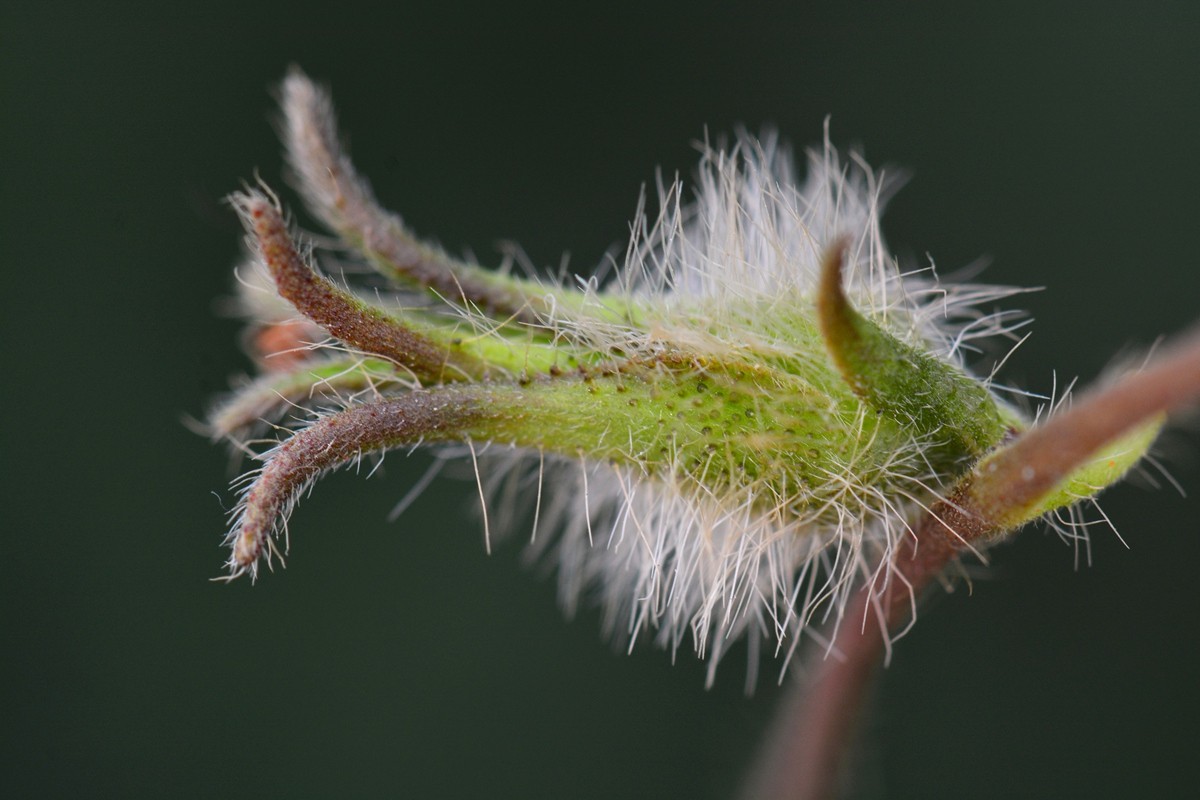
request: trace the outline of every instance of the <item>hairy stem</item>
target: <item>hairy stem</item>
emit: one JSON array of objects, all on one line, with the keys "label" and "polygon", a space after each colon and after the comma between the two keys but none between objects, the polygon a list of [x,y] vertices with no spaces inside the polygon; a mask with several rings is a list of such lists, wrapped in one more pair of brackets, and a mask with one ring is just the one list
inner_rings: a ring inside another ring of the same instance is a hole
[{"label": "hairy stem", "polygon": [[1090,392],[1067,410],[1054,415],[1046,424],[1033,429],[979,464],[964,500],[977,516],[1003,531],[1026,520],[1018,515],[1052,490],[1102,448],[1148,422],[1193,404],[1200,398],[1200,332],[1193,333],[1159,353],[1144,369],[1127,375],[1104,390]]},{"label": "hairy stem", "polygon": [[[861,589],[847,608],[828,655],[806,676],[795,683],[768,736],[743,792],[743,800],[824,800],[838,796],[847,782],[846,764],[869,688],[888,641],[888,631],[901,627],[909,620],[913,594],[921,592],[958,552],[960,543],[930,514],[917,532],[917,541],[907,540],[896,559],[895,570],[905,581],[893,581],[881,598],[868,587]],[[934,509],[955,516],[954,508]]]},{"label": "hairy stem", "polygon": [[745,799],[820,800],[837,797],[846,784],[846,764],[868,689],[892,632],[906,624],[913,597],[922,592],[957,555],[1021,524],[1024,512],[1104,447],[1156,417],[1176,411],[1200,401],[1200,334],[1195,333],[1163,352],[1142,371],[1128,375],[1107,388],[1089,393],[1069,410],[1055,416],[982,461],[949,498],[936,504],[920,521],[914,534],[894,557],[893,569],[904,581],[892,580],[881,598],[868,587],[861,589],[837,630],[830,653],[805,680],[799,682],[782,709],[746,785]]}]

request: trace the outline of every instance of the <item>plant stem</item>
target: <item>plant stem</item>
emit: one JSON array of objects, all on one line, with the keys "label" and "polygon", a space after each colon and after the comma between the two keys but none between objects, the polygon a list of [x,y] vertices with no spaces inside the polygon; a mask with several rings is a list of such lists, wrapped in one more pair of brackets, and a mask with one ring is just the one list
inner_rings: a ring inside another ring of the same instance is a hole
[{"label": "plant stem", "polygon": [[894,580],[882,598],[874,597],[869,587],[862,589],[850,604],[834,638],[832,648],[810,674],[796,681],[767,739],[767,743],[741,796],[746,800],[822,800],[836,796],[845,782],[846,755],[851,746],[867,692],[878,666],[882,663],[887,631],[900,627],[910,613],[912,597],[922,591],[957,553],[961,544],[928,514],[916,541],[906,540],[896,566],[910,586]]},{"label": "plant stem", "polygon": [[959,553],[982,544],[1021,523],[1013,519],[1107,444],[1150,420],[1195,404],[1200,397],[1200,333],[1194,332],[1162,352],[1141,371],[1128,375],[1106,388],[1091,391],[1070,408],[1012,442],[961,481],[950,497],[934,505],[916,526],[915,536],[905,540],[893,561],[893,571],[904,579],[892,578],[881,597],[869,586],[861,590],[847,609],[826,658],[805,678],[795,683],[742,792],[744,800],[825,800],[838,796],[846,786],[846,763],[868,689],[890,636],[906,622],[913,602]]}]

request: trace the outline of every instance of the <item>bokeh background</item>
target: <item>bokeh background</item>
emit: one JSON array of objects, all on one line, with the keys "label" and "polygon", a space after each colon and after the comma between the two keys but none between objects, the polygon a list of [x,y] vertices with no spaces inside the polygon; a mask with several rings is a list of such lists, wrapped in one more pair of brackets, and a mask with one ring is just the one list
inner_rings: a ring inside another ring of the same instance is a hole
[{"label": "bokeh background", "polygon": [[[240,230],[221,197],[256,173],[281,187],[270,90],[292,62],[332,85],[359,164],[384,200],[450,249],[495,261],[498,241],[517,240],[536,263],[589,269],[623,241],[640,187],[658,169],[689,174],[702,133],[772,125],[800,147],[818,140],[827,114],[836,144],[862,146],[870,163],[913,171],[884,220],[893,249],[915,264],[931,253],[944,273],[987,258],[987,280],[1047,288],[1024,298],[1037,332],[1004,368],[1007,381],[1048,392],[1053,376],[1093,378],[1116,354],[1184,329],[1200,315],[1200,259],[1195,248],[1200,179],[1200,3],[1136,3],[476,3],[247,2],[65,4],[14,2],[0,9],[0,252],[6,397],[3,403],[3,681],[0,792],[7,796],[729,798],[779,695],[768,663],[756,697],[743,697],[740,656],[732,655],[713,690],[703,689],[703,664],[643,647],[627,657],[601,642],[594,613],[567,622],[556,608],[553,581],[520,566],[518,542],[485,556],[472,484],[442,480],[394,524],[386,513],[428,466],[428,456],[393,457],[371,481],[342,474],[324,481],[295,517],[289,569],[251,584],[218,585],[230,460],[184,426],[244,368],[235,323],[215,313],[239,250]],[[1104,503],[1130,547],[1097,528],[1090,567],[1045,531],[1026,530],[969,587],[934,600],[883,676],[865,735],[855,797],[1180,797],[1199,786],[1196,573],[1200,558],[1200,439],[1192,427],[1164,443],[1173,476],[1193,496],[1121,486]]]}]

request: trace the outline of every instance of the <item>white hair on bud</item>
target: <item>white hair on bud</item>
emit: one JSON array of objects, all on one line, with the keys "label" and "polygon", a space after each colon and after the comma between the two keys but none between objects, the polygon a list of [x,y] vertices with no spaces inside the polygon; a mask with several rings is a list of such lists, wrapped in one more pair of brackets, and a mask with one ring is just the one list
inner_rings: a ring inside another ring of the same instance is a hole
[{"label": "white hair on bud", "polygon": [[[1019,290],[978,284],[942,285],[931,268],[904,274],[882,240],[879,216],[894,183],[875,173],[856,155],[844,161],[825,134],[823,145],[809,152],[803,181],[777,137],[739,134],[729,148],[705,142],[695,184],[659,183],[656,208],[640,203],[623,263],[606,287],[594,278],[577,288],[512,278],[461,262],[417,240],[397,216],[383,209],[340,148],[330,97],[297,71],[287,77],[282,91],[289,164],[310,209],[397,285],[439,296],[471,338],[516,348],[522,335],[539,336],[539,347],[614,358],[608,368],[634,363],[655,381],[659,356],[683,353],[668,381],[702,376],[705,362],[736,364],[766,393],[810,389],[830,403],[813,411],[823,423],[838,425],[848,444],[806,465],[820,471],[821,486],[803,484],[770,444],[748,449],[743,463],[722,462],[728,480],[706,482],[703,458],[687,461],[667,445],[651,455],[632,446],[633,433],[616,413],[612,436],[631,443],[620,464],[563,451],[505,449],[499,443],[439,445],[443,456],[471,457],[496,531],[510,526],[519,497],[531,498],[539,532],[531,552],[558,565],[561,599],[568,610],[596,600],[611,634],[631,645],[645,636],[674,652],[690,644],[714,669],[733,641],[748,639],[753,664],[763,638],[774,643],[785,668],[798,642],[819,622],[839,623],[852,590],[865,585],[877,598],[903,584],[890,570],[891,556],[915,519],[941,498],[952,477],[928,466],[932,437],[899,427],[883,452],[872,444],[875,409],[854,402],[812,320],[824,256],[844,242],[843,290],[854,307],[913,349],[959,364],[977,339],[1014,335],[1022,320],[989,307]],[[254,387],[257,393],[224,413],[225,429],[246,428],[263,409],[267,392],[300,403],[286,376]],[[238,523],[247,544],[231,564],[235,571],[251,571],[277,523],[242,513]],[[312,475],[285,461],[263,474],[288,490],[268,510],[285,512]],[[303,447],[325,433],[319,421],[277,452],[326,467]],[[337,387],[352,391],[375,384],[369,370],[350,367]],[[267,318],[278,313],[249,284],[242,302]],[[763,364],[783,364],[816,377],[769,370]],[[760,430],[743,425],[738,435],[752,440]],[[556,362],[542,379],[564,375]],[[583,358],[574,363],[587,380]]]},{"label": "white hair on bud", "polygon": [[[676,470],[657,470],[653,476],[633,467],[542,456],[537,461],[539,530],[558,532],[531,545],[537,556],[557,563],[561,600],[569,612],[592,599],[601,606],[607,631],[628,645],[645,636],[675,653],[690,640],[697,654],[710,660],[710,682],[722,654],[741,637],[772,640],[786,667],[800,640],[820,622],[839,622],[850,593],[866,583],[878,597],[897,588],[887,566],[892,552],[912,521],[938,499],[943,478],[923,467],[923,441],[914,437],[909,448],[896,452],[882,475],[866,482],[851,462],[827,476],[841,500],[814,512],[796,514],[794,499],[806,495],[803,486],[764,509],[761,484],[742,490],[701,493],[670,478]],[[845,289],[856,305],[896,336],[923,350],[959,362],[971,340],[1013,333],[1015,317],[977,309],[1021,291],[1004,286],[941,285],[932,271],[903,275],[884,244],[878,219],[889,185],[857,158],[845,165],[825,135],[824,147],[808,152],[808,177],[798,182],[790,156],[773,135],[760,141],[742,133],[729,150],[705,146],[692,202],[682,181],[660,188],[658,210],[647,215],[640,206],[622,268],[611,288],[588,287],[595,308],[639,308],[639,325],[623,325],[608,316],[560,310],[544,319],[559,335],[597,350],[652,353],[674,345],[699,353],[746,348],[799,360],[825,358],[825,354],[764,325],[763,309],[779,304],[812,305],[823,256],[840,236],[850,238]],[[511,491],[512,482],[529,484],[531,467],[527,454],[502,455],[492,449],[484,476],[492,498],[534,494]]]}]

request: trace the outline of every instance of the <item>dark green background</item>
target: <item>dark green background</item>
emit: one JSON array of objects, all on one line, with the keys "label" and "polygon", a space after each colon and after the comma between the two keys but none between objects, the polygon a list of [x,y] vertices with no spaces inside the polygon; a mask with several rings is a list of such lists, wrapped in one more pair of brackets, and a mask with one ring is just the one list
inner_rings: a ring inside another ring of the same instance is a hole
[{"label": "dark green background", "polygon": [[[768,676],[755,699],[743,699],[738,653],[707,692],[700,663],[643,647],[628,657],[601,643],[594,615],[563,621],[551,581],[520,568],[515,544],[485,557],[472,484],[442,481],[393,525],[386,512],[430,462],[397,456],[369,483],[344,474],[325,481],[294,518],[291,566],[255,585],[208,583],[221,569],[228,457],[183,427],[242,368],[235,324],[214,314],[214,300],[228,291],[240,233],[221,197],[256,172],[280,186],[268,91],[293,61],[333,87],[360,166],[416,229],[490,261],[500,239],[518,240],[538,264],[555,264],[564,250],[585,271],[624,238],[639,188],[657,167],[689,173],[701,134],[771,124],[800,146],[818,140],[827,113],[838,145],[863,144],[870,162],[914,170],[884,221],[893,248],[916,263],[928,251],[945,272],[988,256],[988,280],[1048,288],[1025,299],[1037,332],[1004,369],[1007,381],[1047,391],[1053,371],[1090,380],[1119,351],[1183,329],[1200,315],[1200,261],[1195,245],[1200,198],[1200,3],[1058,4],[852,3],[730,7],[707,3],[456,6],[300,2],[107,5],[5,3],[0,15],[0,263],[4,271],[3,687],[0,792],[9,796],[361,796],[546,798],[729,797],[778,696]],[[882,683],[859,774],[861,797],[1185,797],[1199,784],[1196,573],[1200,558],[1200,499],[1122,486],[1104,504],[1131,546],[1097,528],[1091,567],[1074,568],[1072,551],[1044,532],[1028,530],[967,590],[938,600],[900,647]],[[1172,434],[1173,475],[1200,496],[1200,436]]]}]

